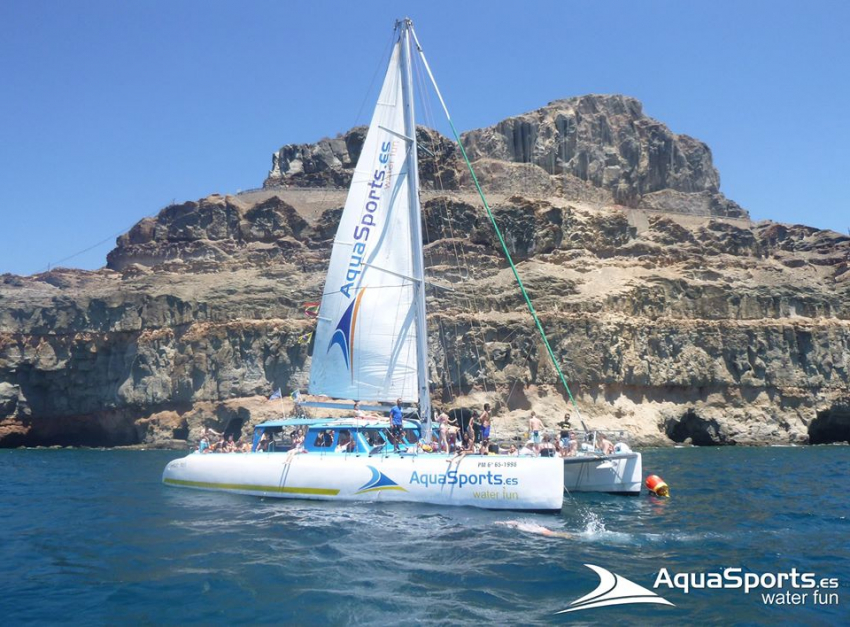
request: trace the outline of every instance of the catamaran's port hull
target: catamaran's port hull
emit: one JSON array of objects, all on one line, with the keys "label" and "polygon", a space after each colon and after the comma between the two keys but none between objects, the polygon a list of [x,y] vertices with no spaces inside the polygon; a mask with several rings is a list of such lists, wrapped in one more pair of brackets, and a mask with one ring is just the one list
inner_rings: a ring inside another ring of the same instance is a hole
[{"label": "catamaran's port hull", "polygon": [[642,458],[640,453],[632,452],[605,456],[592,456],[565,458],[563,470],[565,488],[570,492],[589,492],[636,496],[640,494],[642,479]]},{"label": "catamaran's port hull", "polygon": [[468,506],[498,510],[560,511],[563,503],[564,485],[560,458],[522,458],[502,456],[468,456],[455,460],[444,455],[396,455],[380,456],[333,454],[248,453],[244,454],[194,454],[169,462],[163,473],[163,483],[172,486],[278,498],[355,501],[415,502],[449,506]]}]

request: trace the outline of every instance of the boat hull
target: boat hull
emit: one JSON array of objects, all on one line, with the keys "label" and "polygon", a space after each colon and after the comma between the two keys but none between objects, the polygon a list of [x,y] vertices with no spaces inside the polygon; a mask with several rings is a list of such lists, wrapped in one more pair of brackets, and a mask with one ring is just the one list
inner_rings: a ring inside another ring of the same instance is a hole
[{"label": "boat hull", "polygon": [[244,454],[194,454],[169,462],[163,473],[163,481],[166,485],[268,497],[325,500],[411,502],[505,510],[561,511],[564,488],[561,460],[556,458],[523,458],[496,456],[468,456],[456,459],[441,455],[396,455],[382,456],[327,454],[251,453]]},{"label": "boat hull", "polygon": [[562,459],[564,463],[563,472],[565,489],[570,492],[593,492],[628,495],[640,495],[642,480],[642,458],[640,453],[630,452],[603,456],[581,456]]}]

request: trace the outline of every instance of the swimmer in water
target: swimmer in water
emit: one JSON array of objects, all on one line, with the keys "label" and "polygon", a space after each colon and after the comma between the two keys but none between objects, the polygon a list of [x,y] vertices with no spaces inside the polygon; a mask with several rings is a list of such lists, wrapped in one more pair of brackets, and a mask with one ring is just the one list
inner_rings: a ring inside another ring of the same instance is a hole
[{"label": "swimmer in water", "polygon": [[496,521],[496,524],[507,527],[512,528],[529,533],[533,533],[549,537],[568,538],[574,538],[574,533],[554,531],[536,523],[524,522],[513,520],[508,521]]}]

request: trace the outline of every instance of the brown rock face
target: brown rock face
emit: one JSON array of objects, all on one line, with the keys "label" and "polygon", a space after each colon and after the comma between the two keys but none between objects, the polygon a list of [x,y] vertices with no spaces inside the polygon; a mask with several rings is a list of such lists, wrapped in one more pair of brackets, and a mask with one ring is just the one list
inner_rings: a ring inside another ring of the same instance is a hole
[{"label": "brown rock face", "polygon": [[[640,120],[639,105],[624,98],[593,108],[581,98],[559,102],[531,115],[538,126],[522,131],[515,121],[465,136],[481,170],[498,191],[490,197],[494,213],[586,420],[593,427],[633,431],[639,443],[749,444],[850,440],[850,238],[828,231],[698,213],[694,198],[723,203],[707,150],[678,137],[675,144],[693,176],[657,169],[642,142],[653,134],[634,122],[639,158],[618,147],[622,179],[629,163],[628,185],[639,191],[636,206],[614,205],[612,189],[596,186],[593,141],[604,155],[608,145],[623,146],[626,120]],[[282,413],[289,405],[264,400],[273,389],[290,390],[306,386],[313,319],[303,313],[306,302],[320,300],[331,246],[346,193],[335,184],[348,165],[331,174],[316,166],[300,180],[291,156],[281,175],[289,186],[171,206],[119,238],[104,270],[89,272],[60,269],[33,277],[0,276],[0,446],[55,444],[186,446],[204,426],[235,430]],[[566,396],[546,358],[491,227],[460,170],[435,157],[429,184],[450,181],[448,192],[423,191],[425,258],[431,280],[454,289],[428,293],[432,393],[439,404],[470,407],[490,402],[497,410],[494,426],[500,439],[521,433],[531,407],[553,428],[567,410]],[[578,142],[553,175],[544,169],[547,127],[569,129],[554,111],[573,111]],[[662,213],[646,199],[670,192],[690,210]],[[335,153],[343,165],[356,159],[354,142],[343,143]],[[587,181],[575,174],[583,152],[588,154]],[[583,124],[596,128],[585,150]],[[530,167],[537,177],[514,178]],[[299,159],[318,154],[302,146]],[[531,166],[510,159],[537,158]]]},{"label": "brown rock face", "polygon": [[[746,211],[719,192],[720,180],[707,145],[691,137],[672,133],[664,124],[644,115],[639,100],[619,95],[588,95],[553,102],[538,110],[505,120],[492,127],[466,132],[461,139],[487,190],[618,204],[624,206],[707,216],[748,217]],[[273,155],[273,166],[263,186],[347,187],[365,138],[366,127],[357,127],[341,137],[323,140],[314,145],[287,145]],[[420,145],[426,148],[420,155],[421,182],[426,189],[474,191],[455,145],[435,132],[420,127],[417,132]]]},{"label": "brown rock face", "polygon": [[[365,139],[367,127],[356,127],[345,134],[332,139],[324,139],[315,144],[287,145],[272,155],[272,167],[264,184],[264,188],[287,186],[311,188],[348,188]],[[422,148],[419,158],[420,184],[424,189],[457,189],[461,164],[456,145],[435,131],[422,127],[417,127],[417,140]]]}]

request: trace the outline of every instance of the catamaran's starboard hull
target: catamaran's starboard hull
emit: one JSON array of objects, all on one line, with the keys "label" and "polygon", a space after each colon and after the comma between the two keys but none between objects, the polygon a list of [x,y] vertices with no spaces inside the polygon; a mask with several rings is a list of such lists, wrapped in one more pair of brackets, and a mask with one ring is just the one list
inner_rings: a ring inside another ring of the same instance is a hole
[{"label": "catamaran's starboard hull", "polygon": [[563,459],[564,465],[563,471],[565,488],[571,492],[592,492],[629,495],[640,495],[642,479],[642,458],[640,453],[631,452],[604,456],[571,457]]},{"label": "catamaran's starboard hull", "polygon": [[379,456],[330,454],[251,453],[247,454],[194,454],[169,462],[163,473],[163,481],[166,485],[268,497],[325,500],[410,502],[504,510],[561,511],[563,501],[563,485],[562,460],[555,458],[525,458],[494,456],[469,456],[455,460],[443,455],[401,455]]}]

